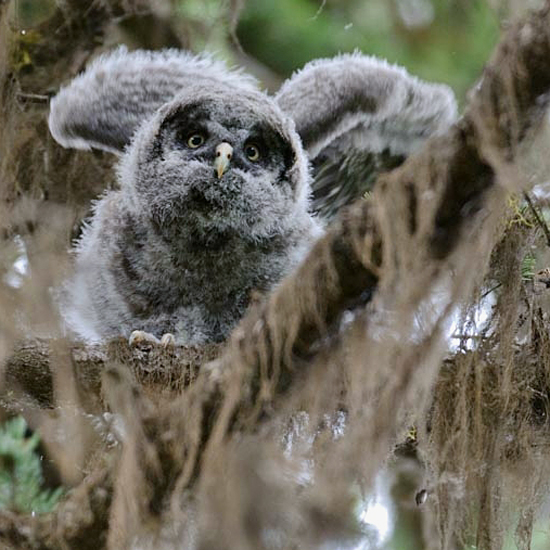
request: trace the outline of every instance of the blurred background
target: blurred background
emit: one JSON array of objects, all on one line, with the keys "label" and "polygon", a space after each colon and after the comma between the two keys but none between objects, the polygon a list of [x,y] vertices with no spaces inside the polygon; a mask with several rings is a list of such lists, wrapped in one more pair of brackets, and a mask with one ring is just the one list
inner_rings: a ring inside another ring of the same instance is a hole
[{"label": "blurred background", "polygon": [[[501,28],[527,8],[537,4],[537,0],[173,0],[169,2],[149,2],[158,12],[152,30],[149,15],[114,18],[115,26],[111,39],[113,43],[125,42],[131,46],[162,47],[182,43],[193,51],[212,51],[236,64],[243,65],[261,79],[267,89],[276,89],[282,80],[311,59],[359,50],[404,66],[412,73],[424,79],[443,82],[453,87],[461,104],[468,88],[474,83],[498,38]],[[34,27],[49,17],[56,7],[56,0],[17,0],[14,18],[21,29]],[[166,24],[165,30],[158,22],[164,17]]]}]

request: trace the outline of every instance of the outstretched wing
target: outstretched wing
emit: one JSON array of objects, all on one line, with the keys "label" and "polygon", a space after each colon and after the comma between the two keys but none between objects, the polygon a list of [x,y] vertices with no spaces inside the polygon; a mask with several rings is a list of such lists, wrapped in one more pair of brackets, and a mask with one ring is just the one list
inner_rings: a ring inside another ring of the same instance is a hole
[{"label": "outstretched wing", "polygon": [[205,88],[213,82],[222,82],[238,88],[257,89],[254,79],[237,71],[228,70],[224,64],[207,56],[196,56],[184,51],[172,49],[155,52],[141,50],[129,52],[123,47],[100,57],[52,99],[49,120],[50,132],[62,146],[83,149],[98,148],[119,154],[130,141],[136,129],[161,106],[183,91],[188,83],[204,83]]},{"label": "outstretched wing", "polygon": [[312,208],[325,218],[330,219],[340,207],[359,197],[369,190],[379,173],[396,167],[431,135],[444,132],[456,119],[457,109],[454,95],[449,86],[424,82],[408,74],[404,69],[375,58],[356,53],[312,61],[285,82],[276,96],[279,106],[292,117],[312,164],[314,177]]}]

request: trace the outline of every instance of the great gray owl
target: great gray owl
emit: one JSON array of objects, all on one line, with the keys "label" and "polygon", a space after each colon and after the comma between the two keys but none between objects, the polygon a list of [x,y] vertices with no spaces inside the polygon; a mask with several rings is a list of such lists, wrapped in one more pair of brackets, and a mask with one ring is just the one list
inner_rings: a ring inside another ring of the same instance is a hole
[{"label": "great gray owl", "polygon": [[[121,335],[129,337],[135,329],[158,337],[171,332],[179,343],[200,343],[223,340],[244,313],[253,291],[268,291],[298,263],[321,232],[324,219],[331,216],[338,206],[362,194],[375,173],[398,163],[429,136],[445,130],[456,118],[454,95],[447,86],[421,82],[399,68],[357,53],[312,62],[290,78],[273,98],[257,90],[254,80],[207,57],[198,57],[176,50],[130,53],[122,48],[97,60],[52,100],[49,124],[52,135],[62,146],[88,149],[94,147],[122,155],[118,167],[119,189],[108,191],[94,206],[93,214],[75,248],[75,272],[64,291],[63,308],[69,327],[85,340],[98,341]],[[311,202],[312,176],[314,195]]]}]

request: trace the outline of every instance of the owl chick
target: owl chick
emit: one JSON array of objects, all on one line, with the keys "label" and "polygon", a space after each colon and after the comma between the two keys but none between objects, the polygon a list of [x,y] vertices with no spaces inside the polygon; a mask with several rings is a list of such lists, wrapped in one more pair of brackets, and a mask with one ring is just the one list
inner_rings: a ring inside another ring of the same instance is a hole
[{"label": "owl chick", "polygon": [[[253,291],[268,291],[296,266],[322,231],[321,221],[310,211],[311,177],[309,162],[324,153],[343,160],[352,150],[382,153],[399,144],[394,154],[407,154],[407,135],[411,149],[431,134],[444,130],[456,116],[455,100],[447,87],[423,83],[407,75],[404,71],[358,54],[317,62],[291,78],[274,99],[256,89],[254,80],[206,57],[197,57],[178,51],[128,53],[121,49],[99,59],[52,100],[49,124],[53,137],[65,147],[101,148],[121,155],[118,171],[119,189],[107,192],[95,205],[93,214],[75,248],[75,271],[64,290],[63,311],[69,327],[86,341],[102,341],[119,335],[129,337],[136,329],[157,337],[171,333],[179,344],[197,344],[222,341],[246,311]],[[408,113],[403,128],[399,129],[400,110]],[[346,66],[357,68],[346,77]]]}]

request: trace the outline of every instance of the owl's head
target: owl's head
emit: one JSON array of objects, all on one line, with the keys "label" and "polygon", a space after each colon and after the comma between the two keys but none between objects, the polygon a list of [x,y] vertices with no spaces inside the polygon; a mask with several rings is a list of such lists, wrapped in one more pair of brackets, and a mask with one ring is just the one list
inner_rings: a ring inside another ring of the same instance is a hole
[{"label": "owl's head", "polygon": [[167,229],[176,223],[196,232],[235,231],[254,238],[271,235],[279,231],[287,217],[306,215],[309,186],[307,162],[292,121],[263,93],[213,83],[205,91],[204,82],[196,86],[189,86],[183,94],[161,108],[137,132],[121,162],[119,174],[122,185],[130,186],[135,199],[147,210],[156,224]]}]

